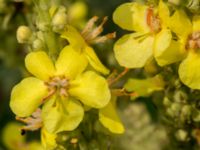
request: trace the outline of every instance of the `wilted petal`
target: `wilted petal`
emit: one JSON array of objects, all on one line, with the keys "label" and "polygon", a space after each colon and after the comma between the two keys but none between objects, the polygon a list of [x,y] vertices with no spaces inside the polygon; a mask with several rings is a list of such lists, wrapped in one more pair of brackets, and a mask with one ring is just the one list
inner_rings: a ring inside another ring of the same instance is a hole
[{"label": "wilted petal", "polygon": [[97,108],[101,108],[103,107],[109,102],[110,98],[110,92],[106,79],[102,77],[94,72],[90,71],[88,71],[82,74],[73,81],[71,82],[70,83],[71,86],[69,90],[70,95],[74,96],[75,97],[81,101],[83,103],[91,107]]},{"label": "wilted petal", "polygon": [[27,55],[25,59],[25,63],[26,67],[30,73],[31,73],[38,78],[42,80],[47,80],[53,75],[55,71],[54,66],[51,60],[47,54],[43,51],[35,51],[37,52],[32,52]]},{"label": "wilted petal", "polygon": [[85,49],[85,54],[88,60],[90,65],[96,70],[104,74],[108,74],[109,72],[109,71],[101,62],[97,56],[94,51],[91,47],[87,46]]},{"label": "wilted petal", "polygon": [[64,131],[71,131],[75,129],[79,124],[82,120],[84,115],[84,111],[80,103],[71,98],[67,98],[63,99],[58,97],[50,100],[46,103],[45,104],[42,109],[42,116],[44,123],[44,127],[51,133],[58,133]]},{"label": "wilted petal", "polygon": [[44,97],[47,96],[48,92],[48,91],[43,81],[40,80],[36,78],[30,77],[24,79],[12,89],[11,96],[10,106],[12,110],[17,116],[22,117],[26,117],[31,115],[38,107],[41,104]]},{"label": "wilted petal", "polygon": [[102,124],[112,132],[118,134],[124,133],[124,128],[123,124],[122,124],[120,119],[117,114],[116,107],[116,98],[112,98],[110,102],[103,108],[99,110],[99,119]]},{"label": "wilted petal", "polygon": [[184,58],[186,52],[184,47],[185,47],[183,43],[180,42],[182,41],[174,40],[173,38],[170,30],[168,29],[164,29],[156,35],[154,46],[154,56],[158,64],[161,66],[167,65],[181,60]]},{"label": "wilted petal", "polygon": [[121,5],[114,11],[113,18],[114,22],[122,28],[125,29],[132,31],[143,31],[147,32],[150,31],[149,27],[148,27],[146,19],[146,15],[148,7],[142,4],[132,2],[130,3],[126,3]]},{"label": "wilted petal", "polygon": [[87,66],[88,62],[84,55],[83,54],[76,51],[70,46],[65,46],[67,47],[64,47],[62,51],[61,51],[59,56],[56,62],[56,69],[57,73],[55,74],[62,75],[66,75],[64,76],[71,78],[69,79],[75,78],[78,74],[82,73],[82,72]]},{"label": "wilted petal", "polygon": [[193,89],[200,89],[200,69],[199,71],[200,65],[200,53],[198,52],[193,52],[193,50],[190,50],[190,51],[186,59],[183,60],[179,67],[179,76],[182,82],[189,87]]},{"label": "wilted petal", "polygon": [[121,38],[115,43],[114,48],[115,56],[120,65],[129,68],[139,68],[144,66],[148,59],[152,56],[153,52],[153,44],[154,38],[151,36],[146,36],[144,35],[140,37],[135,37],[135,34],[128,34],[130,35],[126,35]]}]

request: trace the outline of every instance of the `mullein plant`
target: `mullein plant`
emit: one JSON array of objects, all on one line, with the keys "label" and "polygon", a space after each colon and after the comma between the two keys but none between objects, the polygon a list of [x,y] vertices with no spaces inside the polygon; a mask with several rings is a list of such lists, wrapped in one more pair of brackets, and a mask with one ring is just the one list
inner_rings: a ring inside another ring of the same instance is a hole
[{"label": "mullein plant", "polygon": [[[187,142],[194,138],[198,144],[200,142],[199,130],[198,125],[200,121],[199,101],[200,95],[198,91],[200,88],[200,72],[198,68],[200,65],[200,17],[198,14],[199,1],[191,0],[180,1],[162,0],[137,1],[121,4],[113,13],[113,21],[120,27],[131,32],[119,38],[114,44],[114,55],[117,61],[124,69],[121,73],[111,72],[101,61],[96,54],[94,44],[104,43],[107,40],[115,38],[116,34],[115,32],[100,36],[103,31],[103,27],[108,18],[104,17],[100,25],[95,25],[99,18],[96,15],[87,22],[83,19],[88,11],[83,1],[78,3],[69,9],[63,5],[61,5],[61,1],[49,0],[40,1],[34,0],[33,24],[30,21],[28,26],[22,24],[17,30],[17,41],[21,44],[26,44],[27,49],[27,53],[25,57],[25,66],[29,73],[21,82],[14,86],[11,93],[10,108],[16,116],[16,120],[23,122],[25,125],[20,127],[22,135],[29,131],[40,130],[41,140],[43,148],[48,150],[59,149],[94,149],[97,147],[100,149],[109,149],[109,137],[118,134],[126,133],[125,128],[118,115],[117,110],[117,98],[121,96],[129,96],[133,100],[142,97],[150,97],[158,106],[162,120],[166,123],[172,122],[170,125],[174,124],[174,137],[181,142]],[[93,138],[97,137],[103,140],[106,147],[98,146],[90,148],[82,142],[89,137]],[[141,73],[145,79],[140,79],[134,78],[127,73],[133,68],[136,74]],[[129,77],[127,81],[117,82],[126,75]],[[154,92],[159,92],[158,96],[154,96]],[[163,100],[160,105],[158,99]]]},{"label": "mullein plant", "polygon": [[[67,132],[72,132],[77,129],[83,120],[86,113],[90,113],[90,110],[94,109],[98,110],[99,120],[103,126],[113,133],[120,134],[124,132],[124,127],[117,114],[116,107],[116,96],[112,94],[110,86],[115,79],[107,80],[104,76],[108,76],[110,71],[104,66],[96,54],[91,44],[96,44],[104,42],[115,37],[115,32],[103,36],[99,36],[103,30],[103,24],[107,21],[107,17],[105,17],[100,25],[95,27],[95,22],[99,19],[96,16],[89,20],[82,32],[70,25],[66,8],[55,1],[34,1],[36,14],[35,18],[36,22],[36,27],[23,25],[18,28],[17,33],[17,39],[19,43],[26,44],[29,51],[25,58],[25,67],[32,76],[26,77],[19,83],[13,87],[11,94],[10,107],[16,116],[16,119],[26,124],[20,128],[23,135],[26,131],[33,131],[41,129],[41,138],[42,144],[45,149],[64,149],[64,147],[56,142],[59,137],[59,133]],[[124,93],[120,91],[116,93]]]}]

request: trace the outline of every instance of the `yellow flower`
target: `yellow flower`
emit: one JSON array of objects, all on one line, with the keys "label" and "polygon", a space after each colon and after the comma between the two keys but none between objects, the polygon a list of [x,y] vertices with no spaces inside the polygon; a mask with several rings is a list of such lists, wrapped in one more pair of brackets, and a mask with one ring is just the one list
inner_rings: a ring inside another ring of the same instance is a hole
[{"label": "yellow flower", "polygon": [[162,66],[170,64],[178,61],[182,59],[185,55],[183,44],[183,39],[179,40],[175,39],[171,31],[172,23],[174,23],[169,21],[172,19],[177,19],[184,24],[179,24],[176,34],[180,33],[180,29],[185,32],[189,30],[184,26],[190,24],[190,22],[183,22],[186,20],[182,20],[182,16],[186,16],[183,10],[176,10],[174,14],[171,17],[168,6],[161,0],[158,7],[153,7],[145,5],[135,2],[127,3],[123,4],[116,9],[113,15],[113,19],[116,24],[125,29],[131,31],[135,31],[135,33],[125,35],[116,42],[114,46],[115,55],[120,65],[129,68],[137,68],[144,67],[148,60],[154,57],[159,65]]},{"label": "yellow flower", "polygon": [[45,128],[51,133],[57,133],[63,131],[67,131],[75,129],[83,119],[84,111],[81,103],[88,106],[95,108],[103,108],[109,102],[110,98],[110,93],[107,82],[103,77],[92,71],[85,71],[88,64],[87,58],[82,54],[78,52],[71,46],[66,46],[61,51],[59,56],[57,60],[54,65],[52,61],[44,51],[38,51],[32,52],[27,55],[25,59],[25,63],[26,67],[30,73],[31,73],[36,77],[29,77],[24,79],[12,89],[11,97],[10,106],[12,110],[17,116],[22,117],[26,117],[31,115],[40,105],[44,103],[42,110],[42,118]]},{"label": "yellow flower", "polygon": [[[186,27],[191,29],[191,31],[190,33],[185,35],[185,47],[187,52],[187,56],[181,63],[179,67],[179,76],[182,82],[186,85],[193,89],[200,89],[200,72],[198,68],[200,67],[200,27],[200,16],[194,16],[192,20],[192,26],[193,27],[189,26]],[[176,27],[176,24],[174,24],[174,27]]]},{"label": "yellow flower", "polygon": [[85,27],[81,33],[80,33],[73,27],[68,25],[66,28],[65,32],[62,33],[61,37],[68,40],[69,44],[78,52],[83,55],[92,67],[99,72],[104,74],[108,74],[109,72],[109,71],[101,62],[98,58],[93,49],[89,44],[94,43],[100,43],[112,38],[115,37],[115,33],[111,33],[103,36],[99,36],[99,35],[103,30],[103,26],[107,19],[108,18],[104,18],[103,22],[97,27],[94,29],[92,29],[94,25],[95,21],[97,21],[98,17],[92,17],[94,18],[90,19],[88,23]]}]

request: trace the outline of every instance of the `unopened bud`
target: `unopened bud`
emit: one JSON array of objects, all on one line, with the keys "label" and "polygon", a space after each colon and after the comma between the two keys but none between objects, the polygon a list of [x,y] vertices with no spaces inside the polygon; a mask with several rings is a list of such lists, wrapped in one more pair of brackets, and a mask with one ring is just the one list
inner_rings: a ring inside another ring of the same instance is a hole
[{"label": "unopened bud", "polygon": [[56,32],[62,31],[67,23],[67,16],[65,8],[61,7],[53,17],[52,22],[53,30]]},{"label": "unopened bud", "polygon": [[27,43],[31,37],[32,36],[32,32],[29,27],[25,26],[20,26],[19,28],[18,26],[17,33],[17,41],[20,43]]},{"label": "unopened bud", "polygon": [[43,41],[41,39],[37,39],[33,41],[33,46],[32,44],[33,48],[34,49],[43,49],[44,45]]},{"label": "unopened bud", "polygon": [[200,5],[200,1],[198,0],[189,0],[188,5],[187,3],[187,8],[191,10],[192,12],[196,12],[199,13]]},{"label": "unopened bud", "polygon": [[181,1],[182,0],[168,0],[168,2],[175,5],[179,5]]},{"label": "unopened bud", "polygon": [[165,106],[169,106],[173,103],[166,97],[164,97],[163,103]]},{"label": "unopened bud", "polygon": [[181,129],[179,129],[176,133],[175,135],[177,139],[177,140],[182,141],[186,141],[188,138],[188,134],[185,130]]}]

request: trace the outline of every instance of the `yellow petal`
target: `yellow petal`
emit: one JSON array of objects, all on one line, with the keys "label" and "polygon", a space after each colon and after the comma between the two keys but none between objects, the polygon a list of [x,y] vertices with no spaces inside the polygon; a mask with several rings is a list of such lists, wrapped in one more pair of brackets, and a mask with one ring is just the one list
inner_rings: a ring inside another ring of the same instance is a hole
[{"label": "yellow petal", "polygon": [[170,14],[169,9],[166,3],[163,2],[163,0],[160,0],[158,7],[158,12],[159,18],[160,18],[162,22],[162,26],[166,27],[167,25],[168,27]]},{"label": "yellow petal", "polygon": [[43,146],[45,150],[54,150],[57,146],[56,139],[57,135],[55,134],[50,133],[43,127],[41,130],[41,138],[42,146]]},{"label": "yellow petal", "polygon": [[49,77],[53,76],[55,71],[54,66],[51,60],[48,56],[44,51],[38,51],[36,52],[32,52],[27,55],[25,59],[25,63],[26,67],[30,73],[31,73],[38,78],[42,80],[48,80],[49,78]]},{"label": "yellow petal", "polygon": [[82,74],[74,80],[75,81],[70,82],[71,87],[70,85],[69,93],[73,96],[80,100],[84,104],[94,108],[101,108],[105,106],[109,102],[110,98],[110,92],[106,79],[102,77],[94,72],[90,71],[88,71]]},{"label": "yellow petal", "polygon": [[150,31],[149,27],[148,27],[146,19],[146,15],[148,7],[142,4],[136,3],[137,2],[134,2],[130,3],[126,3],[121,5],[114,11],[113,18],[114,22],[122,28],[127,30],[134,31],[143,31],[147,32]]},{"label": "yellow petal", "polygon": [[7,149],[12,150],[16,150],[20,148],[18,147],[16,147],[15,143],[21,144],[25,143],[25,138],[26,138],[25,136],[21,136],[20,131],[20,130],[22,126],[21,124],[15,122],[11,122],[4,127],[6,128],[3,128],[2,137],[2,141],[4,145],[4,147],[5,145]]},{"label": "yellow petal", "polygon": [[87,46],[84,51],[87,58],[89,62],[89,63],[95,70],[104,74],[109,74],[109,70],[103,65],[97,56],[94,51],[91,47]]},{"label": "yellow petal", "polygon": [[12,89],[11,96],[10,106],[12,110],[17,116],[22,117],[26,117],[32,114],[38,107],[41,104],[44,97],[47,96],[48,92],[48,91],[43,81],[40,80],[36,78],[30,77],[28,78],[26,78],[23,80]]},{"label": "yellow petal", "polygon": [[129,68],[139,68],[144,66],[148,59],[152,56],[153,52],[153,44],[154,38],[151,36],[143,36],[135,38],[135,34],[128,34],[119,39],[115,44],[114,47],[115,56],[117,60],[120,65]]},{"label": "yellow petal", "polygon": [[183,59],[185,55],[184,44],[181,43],[181,41],[173,40],[171,32],[169,29],[163,29],[162,31],[157,34],[155,39],[154,46],[154,56],[158,64],[161,66],[167,65],[181,60]]},{"label": "yellow petal", "polygon": [[170,21],[169,25],[170,29],[178,35],[180,36],[185,35],[189,35],[187,34],[191,33],[192,29],[192,25],[190,20],[189,19],[187,15],[184,11],[185,10],[179,9],[177,10],[176,10],[174,14],[170,17]]},{"label": "yellow petal", "polygon": [[193,25],[193,31],[195,32],[196,31],[200,31],[200,16],[198,15],[199,16],[194,16],[192,21]]},{"label": "yellow petal", "polygon": [[124,133],[124,128],[123,124],[122,124],[120,119],[117,114],[116,107],[116,98],[112,98],[110,102],[103,108],[99,110],[99,119],[101,123],[113,133],[119,134]]},{"label": "yellow petal", "polygon": [[88,62],[84,55],[76,51],[70,46],[65,46],[67,47],[64,47],[62,51],[61,51],[59,56],[57,60],[55,65],[56,67],[56,74],[60,75],[64,75],[69,78],[72,79],[76,77],[76,76],[84,71],[87,66]]},{"label": "yellow petal", "polygon": [[79,51],[80,51],[87,45],[85,41],[81,35],[75,28],[71,26],[67,26],[66,29],[66,31],[62,33],[61,37],[67,40],[68,40],[68,41],[73,48]]},{"label": "yellow petal", "polygon": [[193,52],[192,50],[188,50],[190,51],[186,59],[180,64],[179,69],[179,76],[182,82],[189,87],[193,89],[200,89],[200,69],[199,71],[200,65],[200,53],[198,52]]},{"label": "yellow petal", "polygon": [[64,99],[60,98],[55,98],[57,99],[52,99],[50,100],[46,103],[45,104],[42,109],[42,117],[44,122],[44,126],[47,130],[48,132],[53,133],[58,133],[64,131],[71,131],[75,129],[79,124],[82,120],[84,115],[84,111],[80,103],[75,100],[71,98],[66,98]]}]

